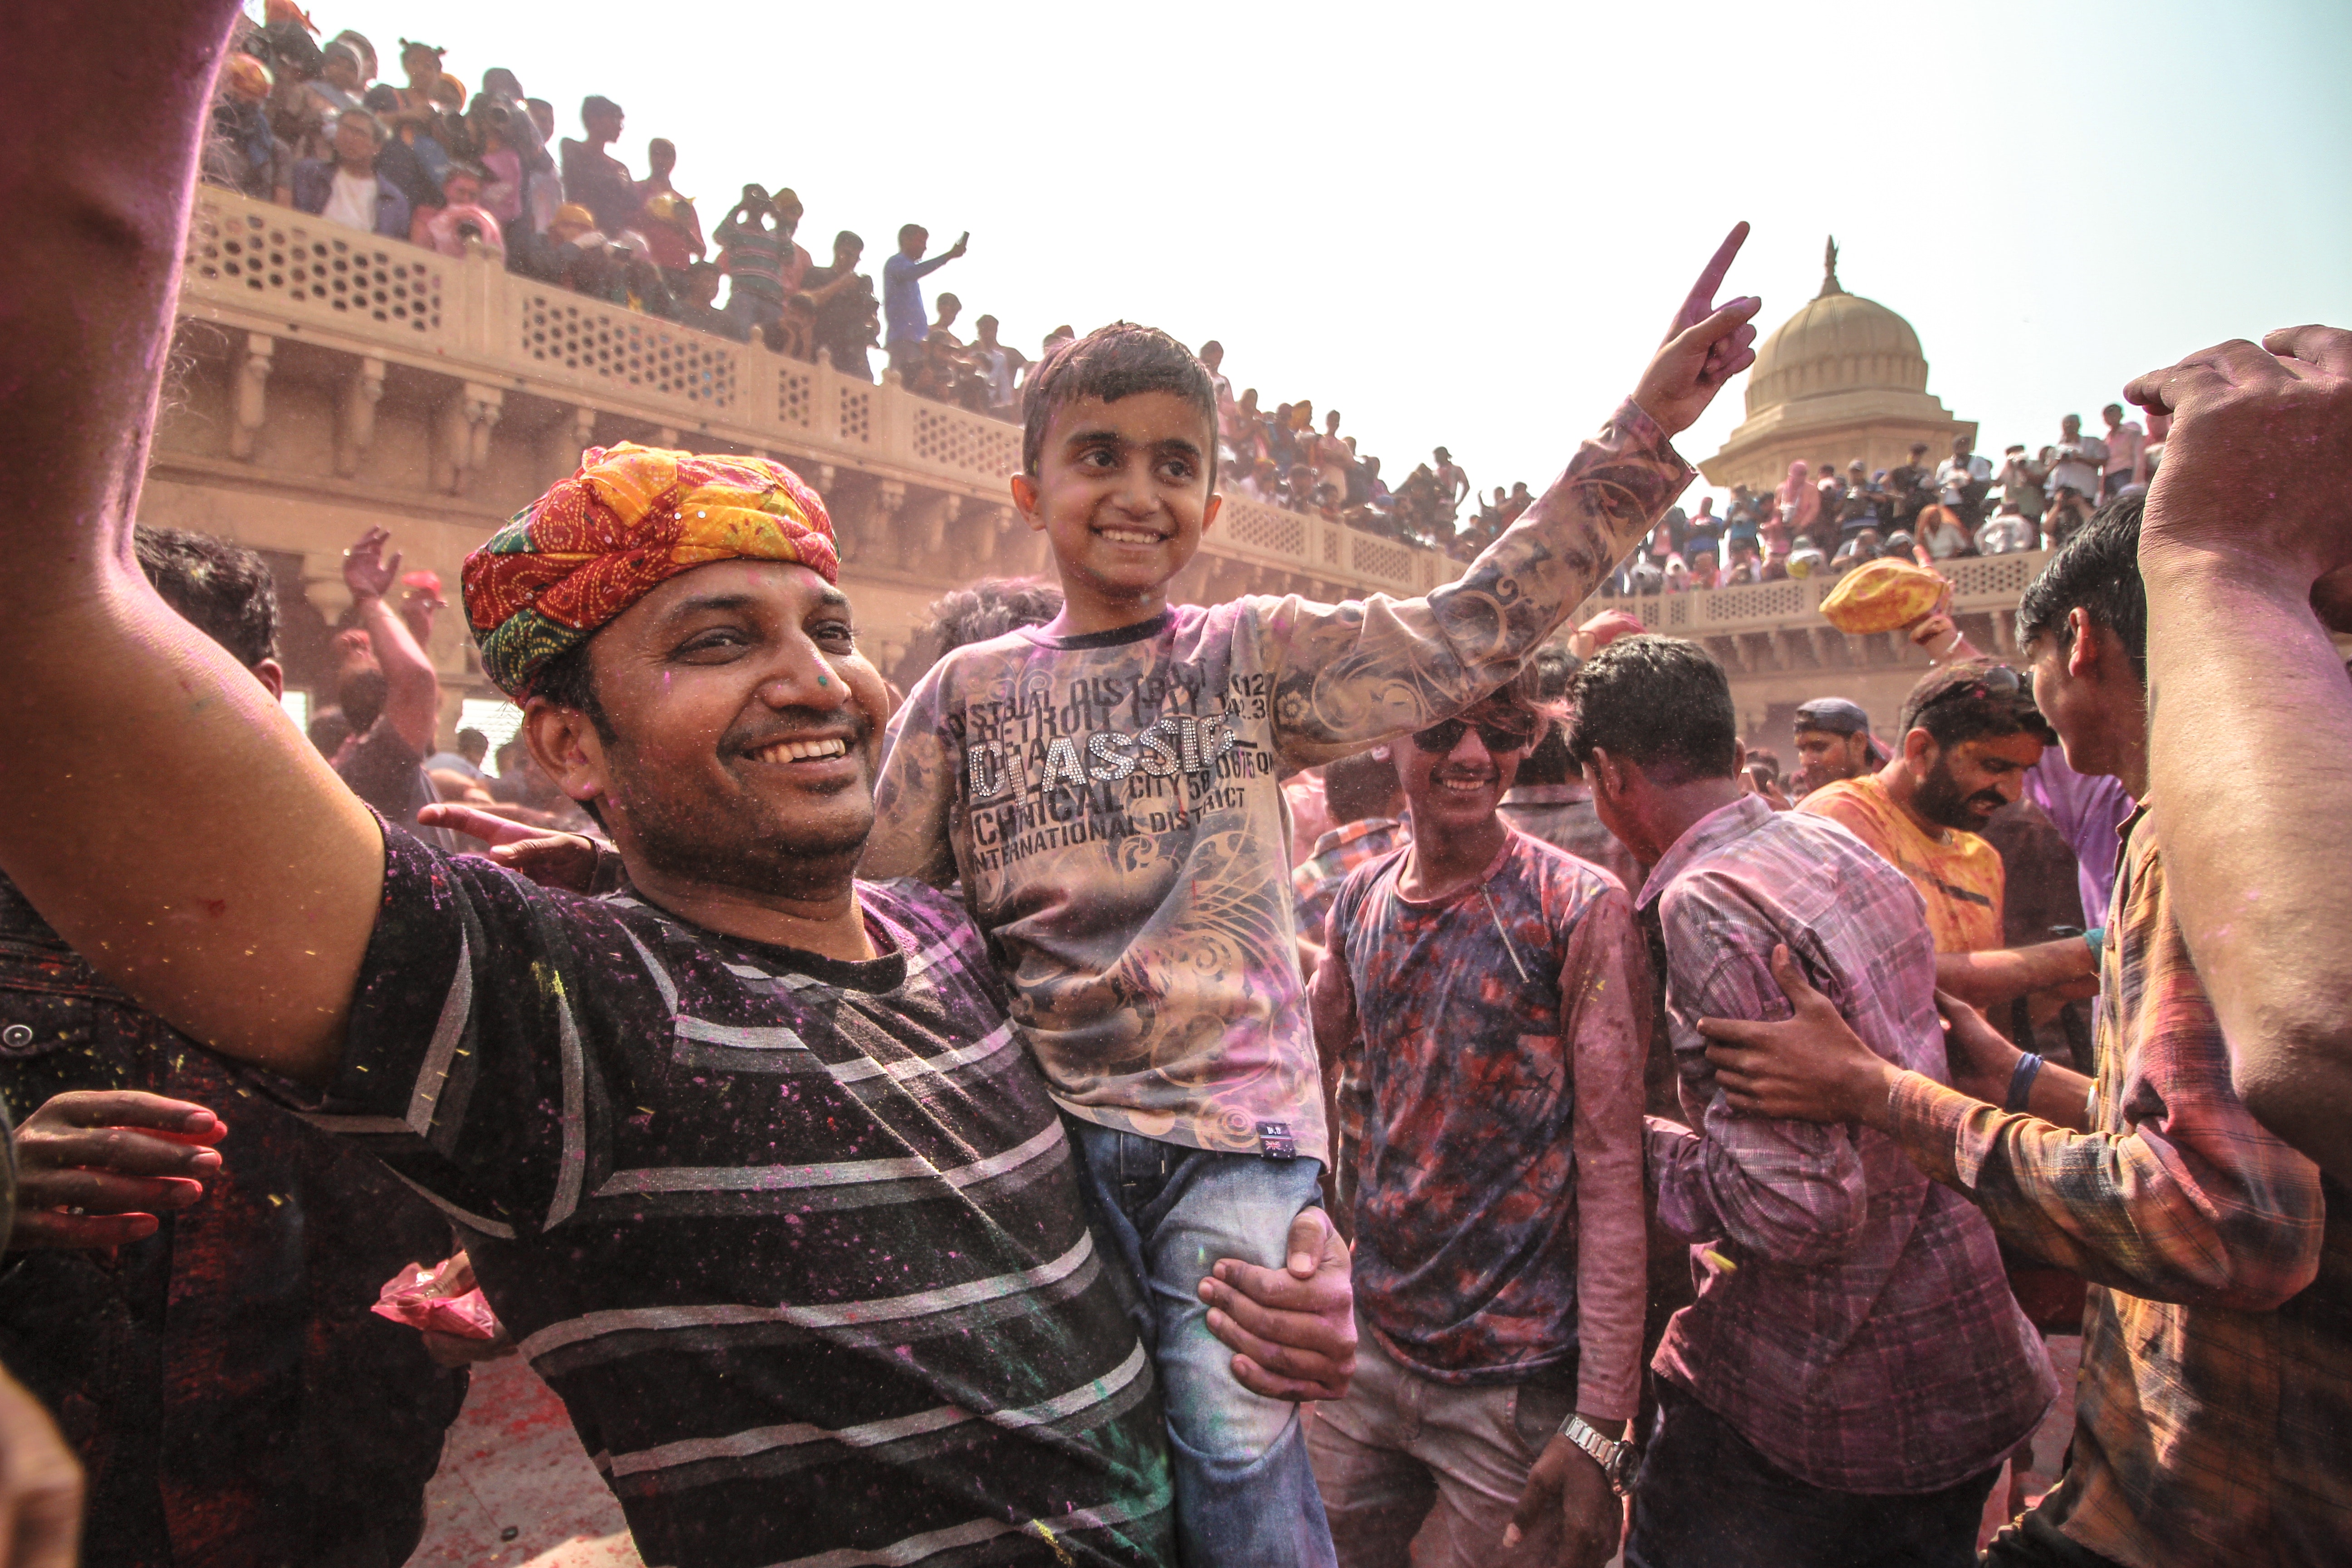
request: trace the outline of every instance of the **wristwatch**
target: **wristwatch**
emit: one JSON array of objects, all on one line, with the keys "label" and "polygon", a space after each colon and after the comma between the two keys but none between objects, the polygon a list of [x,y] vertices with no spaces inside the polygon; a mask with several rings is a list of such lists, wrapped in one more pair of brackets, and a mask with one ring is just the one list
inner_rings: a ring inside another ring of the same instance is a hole
[{"label": "wristwatch", "polygon": [[1605,1437],[1580,1415],[1572,1414],[1560,1428],[1560,1433],[1600,1465],[1613,1491],[1622,1498],[1629,1497],[1634,1466],[1634,1449],[1630,1442]]}]

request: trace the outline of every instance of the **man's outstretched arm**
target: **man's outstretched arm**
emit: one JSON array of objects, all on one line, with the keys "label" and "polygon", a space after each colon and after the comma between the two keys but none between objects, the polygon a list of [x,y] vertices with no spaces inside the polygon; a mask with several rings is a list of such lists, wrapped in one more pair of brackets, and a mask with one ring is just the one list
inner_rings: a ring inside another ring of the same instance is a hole
[{"label": "man's outstretched arm", "polygon": [[[2352,686],[2328,632],[2352,627],[2352,532],[2343,503],[2352,479],[2352,332],[2311,325],[2210,349],[2131,384],[2130,400],[2175,417],[2147,502],[2139,560],[2147,595],[2150,796],[2160,802],[2167,871],[2178,920],[2226,1036],[2236,1089],[2257,1119],[2340,1181],[2352,1181],[2352,963],[2344,927],[2352,862]],[[2214,767],[2210,740],[2226,730],[2244,764]]]},{"label": "man's outstretched arm", "polygon": [[417,638],[386,596],[400,579],[401,554],[394,552],[387,560],[383,551],[390,537],[385,530],[372,527],[345,554],[343,574],[386,687],[383,712],[400,736],[422,756],[433,752],[439,714],[438,676]]},{"label": "man's outstretched arm", "polygon": [[1718,307],[1714,300],[1748,229],[1736,225],[1682,304],[1630,397],[1596,437],[1583,444],[1558,480],[1454,581],[1421,598],[1391,600],[1383,595],[1328,608],[1294,600],[1272,619],[1267,662],[1277,668],[1274,708],[1279,743],[1292,764],[1314,765],[1456,714],[1505,680],[1648,533],[1695,473],[1671,447],[1671,437],[1694,423],[1726,383],[1753,362],[1755,297],[1738,298]]},{"label": "man's outstretched arm", "polygon": [[149,1007],[229,1054],[303,1077],[330,1068],[381,889],[381,832],[244,668],[157,598],[133,561],[130,538],[171,339],[196,153],[236,0],[159,0],[132,29],[92,29],[73,7],[35,6],[15,18],[15,47],[0,58],[0,190],[15,230],[0,261],[0,422],[26,454],[0,517],[0,725],[11,741],[0,762],[0,864],[68,940]]},{"label": "man's outstretched arm", "polygon": [[[1735,1110],[1871,1127],[1893,1136],[1916,1168],[1974,1201],[2006,1239],[2084,1278],[2152,1300],[2214,1303],[2244,1310],[2271,1310],[2310,1283],[2319,1263],[2325,1201],[2314,1165],[2260,1128],[2227,1088],[2219,1032],[2184,1027],[2141,1041],[2125,1069],[2147,1114],[2126,1118],[2116,1131],[2094,1131],[2084,1106],[2087,1080],[2048,1063],[2031,1079],[2027,1110],[2012,1113],[1874,1055],[1780,950],[1774,952],[1773,977],[1789,998],[1793,1016],[1779,1024],[1710,1017],[1698,1022],[1720,1081]],[[1982,1020],[1944,995],[1954,1062],[1967,1064],[1980,1089],[1989,1058],[2009,1051]]]}]

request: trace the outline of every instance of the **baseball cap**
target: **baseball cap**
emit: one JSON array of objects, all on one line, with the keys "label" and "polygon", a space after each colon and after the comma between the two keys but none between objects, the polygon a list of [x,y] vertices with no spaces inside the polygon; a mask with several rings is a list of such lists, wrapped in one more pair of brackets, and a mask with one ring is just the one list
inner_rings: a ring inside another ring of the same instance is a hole
[{"label": "baseball cap", "polygon": [[1817,730],[1844,735],[1868,732],[1870,726],[1866,711],[1850,700],[1832,697],[1810,700],[1797,708],[1794,728],[1798,730]]}]

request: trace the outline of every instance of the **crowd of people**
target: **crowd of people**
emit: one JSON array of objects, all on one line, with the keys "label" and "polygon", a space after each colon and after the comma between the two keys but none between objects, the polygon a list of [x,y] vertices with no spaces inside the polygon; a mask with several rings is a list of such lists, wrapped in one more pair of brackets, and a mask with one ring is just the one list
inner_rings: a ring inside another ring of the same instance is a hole
[{"label": "crowd of people", "polygon": [[[1792,777],[1739,735],[1727,673],[1698,644],[1570,617],[1695,479],[1673,442],[1754,359],[1756,298],[1717,299],[1747,227],[1717,250],[1623,401],[1458,581],[1405,601],[1170,603],[1208,520],[1224,405],[1211,366],[1160,331],[1121,322],[1062,344],[1038,369],[1015,504],[1046,532],[1058,584],[978,584],[935,607],[931,663],[902,694],[860,652],[824,498],[770,458],[600,447],[467,557],[461,596],[485,677],[519,702],[541,804],[462,800],[488,739],[438,740],[415,640],[442,604],[373,531],[346,557],[354,608],[335,716],[307,740],[283,721],[269,573],[236,544],[134,524],[210,88],[235,0],[179,0],[127,46],[42,9],[21,19],[40,77],[0,112],[54,133],[7,167],[21,243],[0,258],[0,293],[57,306],[0,317],[1,417],[35,451],[0,529],[9,758],[0,788],[0,1095],[20,1123],[0,1351],[0,1562],[253,1563],[404,1562],[468,1361],[520,1351],[562,1400],[648,1563],[1399,1565],[1420,1558],[1526,1568],[1989,1563],[1997,1568],[2304,1568],[2352,1557],[2352,1045],[2343,1029],[2352,689],[2328,629],[2352,626],[2352,331],[2307,327],[2203,352],[2127,389],[2171,427],[2156,481],[2101,503],[2024,592],[2015,666],[1948,644],[1886,729],[1835,694],[1799,709]],[[2061,1391],[2043,1335],[2081,1334],[2071,1438],[2048,1492],[2000,1499],[2007,1523],[1979,1556],[1979,1519]],[[106,126],[60,112],[105,91]]]},{"label": "crowd of people", "polygon": [[[293,0],[268,0],[264,23],[247,23],[217,86],[203,169],[205,181],[456,258],[476,246],[516,272],[628,309],[811,362],[822,352],[837,371],[872,381],[876,349],[911,392],[1015,423],[1024,416],[1028,375],[1075,331],[1063,324],[1045,335],[1037,361],[1001,339],[997,317],[981,314],[962,335],[963,301],[945,291],[926,305],[921,279],[965,253],[968,234],[934,257],[921,225],[904,225],[876,283],[865,267],[866,240],[843,229],[821,266],[797,237],[804,209],[793,189],[748,184],[706,235],[698,205],[672,184],[678,151],[667,138],[650,140],[643,178],[614,153],[626,123],[621,105],[599,94],[581,102],[579,138],[561,138],[554,104],[528,95],[512,69],[489,68],[470,97],[438,46],[399,40],[401,84],[381,79],[375,46],[348,28],[328,39]],[[1310,401],[1260,411],[1255,389],[1237,397],[1218,370],[1223,348],[1209,343],[1202,353],[1219,381],[1221,447],[1240,494],[1469,559],[1532,500],[1524,483],[1496,496],[1468,531],[1456,529],[1470,481],[1443,447],[1391,489],[1376,457],[1360,458],[1332,411],[1318,432]]]},{"label": "crowd of people", "polygon": [[2030,456],[2023,443],[2007,446],[1998,469],[1964,437],[1955,437],[1948,455],[1930,466],[1927,444],[1913,443],[1905,465],[1874,471],[1861,458],[1815,478],[1807,461],[1793,461],[1782,484],[1761,491],[1736,485],[1723,515],[1715,515],[1713,498],[1702,498],[1696,514],[1672,508],[1640,552],[1622,566],[1612,586],[1620,594],[1655,595],[1843,573],[1871,561],[1894,557],[1933,569],[1956,559],[2057,548],[2082,531],[2099,504],[2145,491],[2162,458],[2167,416],[2155,412],[2145,427],[2118,403],[2105,407],[2103,435],[2085,435],[2077,414],[2062,418],[2059,441]]}]

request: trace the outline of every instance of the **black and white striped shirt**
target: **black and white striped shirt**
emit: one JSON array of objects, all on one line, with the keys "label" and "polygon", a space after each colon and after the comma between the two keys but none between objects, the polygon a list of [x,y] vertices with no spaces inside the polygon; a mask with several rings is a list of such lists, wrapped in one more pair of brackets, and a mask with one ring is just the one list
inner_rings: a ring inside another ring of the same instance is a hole
[{"label": "black and white striped shirt", "polygon": [[477,858],[448,858],[388,829],[384,900],[360,980],[344,1065],[320,1123],[358,1139],[464,1227],[483,1289],[615,1489],[646,1562],[690,1568],[1171,1563],[1170,1481],[1154,1377],[1086,1225],[1067,1142],[1045,1085],[1007,1021],[1002,988],[960,907],[912,883],[857,886],[881,959],[854,963],[720,936],[628,898],[585,900],[545,891]]}]

